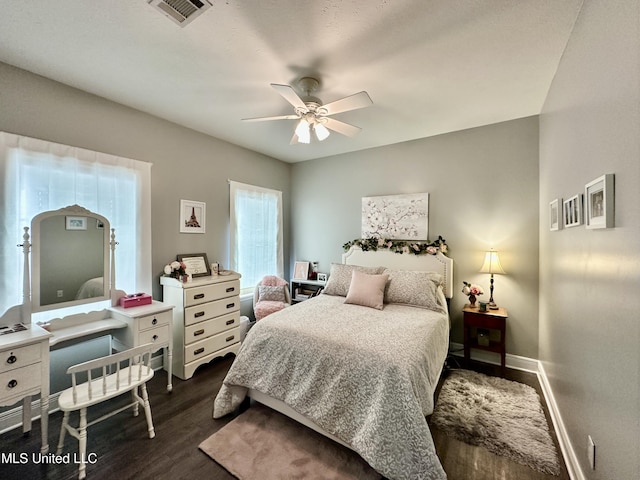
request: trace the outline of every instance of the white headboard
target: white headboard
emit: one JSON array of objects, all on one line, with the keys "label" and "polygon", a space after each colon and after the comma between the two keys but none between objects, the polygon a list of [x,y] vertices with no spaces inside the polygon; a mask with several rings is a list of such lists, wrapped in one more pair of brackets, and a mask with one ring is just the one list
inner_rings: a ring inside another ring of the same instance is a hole
[{"label": "white headboard", "polygon": [[380,266],[400,270],[425,271],[431,271],[436,272],[442,275],[444,279],[444,292],[446,297],[450,299],[453,295],[453,260],[439,252],[435,255],[425,254],[421,255],[407,254],[399,254],[389,250],[369,251],[364,251],[358,247],[352,246],[342,257],[342,263],[347,264],[373,267]]}]

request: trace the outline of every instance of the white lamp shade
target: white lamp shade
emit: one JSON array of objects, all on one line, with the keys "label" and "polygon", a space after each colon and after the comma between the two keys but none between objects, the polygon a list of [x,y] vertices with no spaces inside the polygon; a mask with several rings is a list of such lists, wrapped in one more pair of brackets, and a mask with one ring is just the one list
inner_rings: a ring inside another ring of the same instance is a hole
[{"label": "white lamp shade", "polygon": [[305,119],[301,119],[296,128],[295,132],[298,138],[298,142],[307,144],[310,143],[311,138],[310,129],[310,125]]},{"label": "white lamp shade", "polygon": [[314,129],[317,136],[318,140],[322,141],[327,138],[330,134],[329,130],[323,125],[321,123],[317,123],[314,125]]},{"label": "white lamp shade", "polygon": [[486,252],[485,255],[484,262],[480,270],[480,273],[503,274],[507,274],[502,267],[499,259],[498,252],[492,250]]}]

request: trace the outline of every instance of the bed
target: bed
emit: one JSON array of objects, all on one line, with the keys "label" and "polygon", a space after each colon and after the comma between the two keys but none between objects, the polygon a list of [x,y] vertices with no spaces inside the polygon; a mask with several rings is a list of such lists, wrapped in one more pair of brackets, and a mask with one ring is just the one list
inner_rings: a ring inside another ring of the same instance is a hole
[{"label": "bed", "polygon": [[[445,479],[425,417],[433,411],[434,393],[448,350],[450,326],[446,299],[452,296],[452,260],[442,254],[428,255],[397,254],[389,251],[365,252],[353,246],[343,257],[343,263],[332,265],[330,277],[323,294],[273,314],[258,322],[249,332],[215,399],[213,417],[217,418],[235,412],[247,396],[274,409],[354,450],[382,475],[390,479]],[[380,295],[371,295],[371,284],[376,293],[382,284],[384,304],[380,305]]]}]

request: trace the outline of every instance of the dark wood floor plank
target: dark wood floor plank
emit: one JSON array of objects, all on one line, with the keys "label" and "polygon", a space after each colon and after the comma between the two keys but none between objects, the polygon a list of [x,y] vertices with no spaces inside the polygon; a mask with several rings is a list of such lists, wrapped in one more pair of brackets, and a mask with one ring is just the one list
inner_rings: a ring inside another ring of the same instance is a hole
[{"label": "dark wood floor plank", "polygon": [[[233,476],[197,448],[200,443],[231,420],[231,416],[217,420],[212,419],[213,400],[233,359],[225,357],[200,368],[192,379],[185,381],[175,378],[173,392],[166,393],[166,374],[158,371],[148,386],[156,437],[149,440],[143,413],[137,418],[127,418],[127,411],[95,425],[89,429],[87,451],[98,454],[98,463],[87,467],[87,480],[118,479],[160,480],[191,479],[234,480]],[[434,429],[434,443],[450,480],[484,480],[507,479],[530,480],[569,480],[565,468],[561,477],[546,476],[501,457],[492,454],[481,447],[474,447],[455,440]],[[5,462],[0,465],[0,479],[5,480],[69,480],[77,478],[77,465],[36,465],[32,463],[11,465]],[[39,421],[34,421],[32,435],[24,437],[18,428],[0,435],[0,452],[33,455],[39,453]],[[505,378],[532,385],[542,396],[536,375],[507,369]],[[62,416],[59,411],[50,416],[50,432],[49,439],[51,451],[55,452]],[[492,375],[499,375],[499,367],[475,363],[471,368]],[[77,440],[67,435],[64,452],[77,453]],[[90,413],[91,419],[115,407],[111,402],[107,408],[98,407]]]}]

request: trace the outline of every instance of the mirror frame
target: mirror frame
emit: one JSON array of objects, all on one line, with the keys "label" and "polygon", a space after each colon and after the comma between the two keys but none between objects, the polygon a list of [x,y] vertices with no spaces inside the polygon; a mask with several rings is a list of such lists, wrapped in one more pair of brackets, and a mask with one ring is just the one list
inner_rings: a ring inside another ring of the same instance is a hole
[{"label": "mirror frame", "polygon": [[[43,212],[33,218],[31,224],[31,254],[31,312],[39,312],[53,310],[72,306],[111,300],[111,272],[109,268],[110,254],[110,222],[104,217],[76,204],[61,209]],[[85,299],[73,300],[45,305],[41,305],[41,295],[40,286],[41,274],[40,269],[41,243],[41,224],[43,220],[56,216],[73,216],[94,218],[103,224],[103,265],[104,295]]]}]

